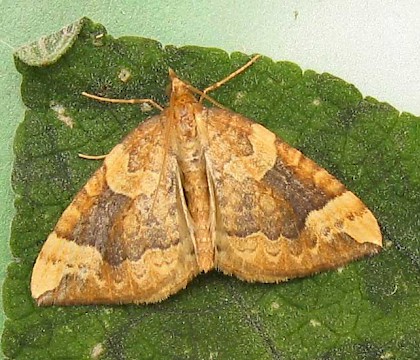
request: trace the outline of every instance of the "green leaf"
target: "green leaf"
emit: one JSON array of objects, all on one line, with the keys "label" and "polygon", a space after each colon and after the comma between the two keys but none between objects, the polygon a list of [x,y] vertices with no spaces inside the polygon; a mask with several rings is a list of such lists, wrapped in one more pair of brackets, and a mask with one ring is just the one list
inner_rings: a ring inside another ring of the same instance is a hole
[{"label": "green leaf", "polygon": [[100,163],[79,159],[77,153],[104,154],[120,141],[123,136],[156,111],[129,105],[104,104],[81,97],[83,91],[114,98],[151,98],[162,104],[167,103],[168,67],[174,69],[181,78],[202,89],[219,80],[245,63],[250,57],[240,53],[227,54],[223,50],[194,47],[164,47],[156,41],[136,37],[112,38],[102,26],[83,18],[72,38],[51,47],[53,52],[35,64],[16,54],[16,67],[23,76],[22,96],[27,108],[25,119],[16,132],[13,180],[16,211],[10,244],[15,260],[9,267],[4,287],[4,306],[8,318],[2,340],[3,352],[12,359],[365,359],[414,359],[420,347],[420,284],[419,280],[420,176],[417,165],[420,154],[420,119],[369,98],[364,99],[355,87],[331,75],[307,71],[303,74],[297,65],[263,58],[211,95],[227,107],[265,125],[331,172],[363,199],[378,218],[383,232],[385,247],[379,255],[350,264],[343,269],[281,284],[249,284],[215,272],[197,277],[186,289],[159,304],[143,306],[99,306],[38,308],[30,296],[29,283],[32,266],[43,243],[62,212]]}]

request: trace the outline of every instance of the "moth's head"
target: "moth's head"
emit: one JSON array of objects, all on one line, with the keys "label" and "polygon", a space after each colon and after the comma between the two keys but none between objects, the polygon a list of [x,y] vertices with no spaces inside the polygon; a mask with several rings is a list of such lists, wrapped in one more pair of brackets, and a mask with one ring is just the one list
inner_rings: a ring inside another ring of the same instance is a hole
[{"label": "moth's head", "polygon": [[171,80],[170,104],[172,106],[184,106],[191,103],[196,103],[197,101],[191,90],[192,86],[179,79],[175,72],[171,69],[169,69],[169,76]]}]

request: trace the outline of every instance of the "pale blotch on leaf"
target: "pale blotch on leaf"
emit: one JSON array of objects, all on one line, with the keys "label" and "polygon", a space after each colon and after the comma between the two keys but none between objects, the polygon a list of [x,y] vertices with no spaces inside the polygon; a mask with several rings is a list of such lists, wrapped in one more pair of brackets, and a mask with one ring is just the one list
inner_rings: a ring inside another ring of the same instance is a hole
[{"label": "pale blotch on leaf", "polygon": [[63,105],[56,103],[53,101],[50,102],[50,107],[56,114],[58,119],[64,123],[67,127],[73,128],[74,124],[72,117],[71,117],[66,113],[66,109]]},{"label": "pale blotch on leaf", "polygon": [[121,81],[125,83],[129,81],[131,78],[131,73],[128,69],[124,68],[122,69],[121,69],[118,75],[118,77]]},{"label": "pale blotch on leaf", "polygon": [[98,359],[103,353],[105,349],[102,343],[98,343],[93,347],[90,355],[91,359]]}]

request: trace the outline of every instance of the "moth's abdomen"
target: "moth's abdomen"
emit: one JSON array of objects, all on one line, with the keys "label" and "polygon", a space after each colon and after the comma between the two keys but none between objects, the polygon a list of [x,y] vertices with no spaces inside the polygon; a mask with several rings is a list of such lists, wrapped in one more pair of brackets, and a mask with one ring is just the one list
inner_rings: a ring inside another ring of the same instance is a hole
[{"label": "moth's abdomen", "polygon": [[201,271],[208,271],[214,268],[214,246],[210,230],[210,198],[203,146],[198,132],[195,116],[196,112],[201,112],[202,106],[195,102],[178,104],[177,111],[172,113],[175,133],[171,134],[175,150],[181,177],[182,186],[187,210],[190,215],[192,222],[193,241],[198,265]]}]

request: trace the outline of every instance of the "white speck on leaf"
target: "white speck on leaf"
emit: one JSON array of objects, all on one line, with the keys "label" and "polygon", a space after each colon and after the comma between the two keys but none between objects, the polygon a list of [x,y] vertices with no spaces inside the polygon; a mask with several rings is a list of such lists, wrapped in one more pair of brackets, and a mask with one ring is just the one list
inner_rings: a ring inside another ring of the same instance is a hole
[{"label": "white speck on leaf", "polygon": [[310,325],[314,327],[318,327],[322,325],[321,324],[318,320],[312,319],[310,321]]},{"label": "white speck on leaf", "polygon": [[394,355],[390,352],[386,352],[380,356],[380,359],[390,359],[394,358]]},{"label": "white speck on leaf", "polygon": [[337,273],[342,274],[344,270],[344,267],[338,267],[337,269]]},{"label": "white speck on leaf", "polygon": [[153,108],[150,104],[146,103],[142,103],[140,106],[141,111],[145,113],[151,111]]},{"label": "white speck on leaf", "polygon": [[277,302],[272,302],[271,305],[271,309],[273,310],[277,310],[281,307],[280,306]]},{"label": "white speck on leaf", "polygon": [[245,95],[246,94],[242,91],[238,91],[236,94],[236,99],[238,100],[242,99]]},{"label": "white speck on leaf", "polygon": [[210,352],[209,356],[209,360],[217,359],[218,357],[218,352]]},{"label": "white speck on leaf", "polygon": [[388,240],[386,241],[385,242],[384,247],[387,249],[391,248],[393,246],[393,242]]},{"label": "white speck on leaf", "polygon": [[121,69],[118,75],[118,77],[121,81],[125,83],[129,81],[131,77],[131,73],[128,69],[124,68],[122,69]]},{"label": "white speck on leaf", "polygon": [[391,296],[395,294],[396,293],[398,289],[398,285],[396,283],[395,286],[393,290],[390,294],[387,294],[387,296]]}]

